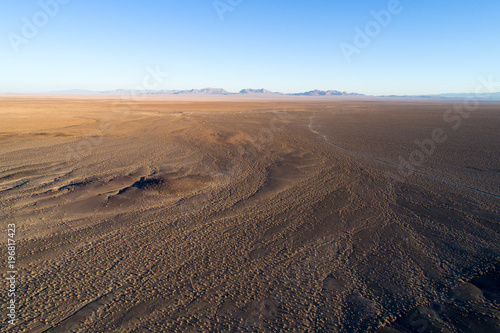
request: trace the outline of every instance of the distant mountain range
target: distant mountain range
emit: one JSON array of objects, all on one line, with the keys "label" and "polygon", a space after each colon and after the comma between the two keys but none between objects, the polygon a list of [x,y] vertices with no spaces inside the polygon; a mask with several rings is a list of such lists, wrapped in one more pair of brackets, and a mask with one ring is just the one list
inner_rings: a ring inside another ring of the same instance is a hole
[{"label": "distant mountain range", "polygon": [[492,93],[481,93],[477,94],[473,93],[454,93],[421,95],[392,95],[378,96],[380,97],[384,97],[407,98],[413,98],[436,99],[463,99],[476,98],[482,100],[500,100],[500,92],[496,92]]},{"label": "distant mountain range", "polygon": [[179,90],[136,90],[122,89],[103,91],[95,91],[76,89],[61,91],[57,91],[49,92],[49,94],[137,94],[160,95],[273,95],[296,96],[362,96],[362,94],[345,92],[334,90],[330,90],[324,91],[320,90],[316,90],[300,93],[288,93],[274,92],[264,89],[244,89],[239,92],[229,92],[221,88],[205,88],[203,89]]},{"label": "distant mountain range", "polygon": [[[206,88],[202,89],[180,90],[144,90],[122,89],[102,91],[94,91],[77,89],[50,92],[47,94],[77,94],[84,95],[107,94],[130,95],[138,95],[142,94],[151,95],[195,95],[205,96],[209,95],[254,96],[271,96],[275,95],[290,96],[309,96],[313,97],[318,96],[370,96],[357,93],[351,93],[343,91],[331,90],[315,90],[299,93],[288,93],[274,92],[264,89],[244,89],[238,92],[229,92],[221,88]],[[435,99],[457,99],[478,98],[482,100],[500,100],[500,91],[493,93],[483,93],[479,94],[469,93],[456,93],[440,94],[418,95],[394,95],[372,96],[370,97],[399,98],[412,98]]]}]

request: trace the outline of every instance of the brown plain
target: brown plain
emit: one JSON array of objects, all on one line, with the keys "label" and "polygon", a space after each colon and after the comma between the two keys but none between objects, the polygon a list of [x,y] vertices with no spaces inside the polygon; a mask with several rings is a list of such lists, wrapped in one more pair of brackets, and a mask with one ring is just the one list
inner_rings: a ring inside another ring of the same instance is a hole
[{"label": "brown plain", "polygon": [[[499,332],[498,258],[500,253],[499,204],[500,184],[500,104],[483,103],[454,130],[442,117],[454,102],[351,99],[210,99],[150,98],[138,103],[113,97],[0,96],[0,213],[3,224],[16,223],[18,259],[18,323],[14,328],[7,325],[6,308],[2,306],[1,332],[348,332],[352,331],[407,332]],[[415,169],[427,175],[415,173],[395,182],[387,178],[387,172],[397,173],[400,156],[406,159],[418,148],[415,141],[429,138],[434,128],[442,128],[449,137]],[[7,304],[6,293],[1,293],[0,304]],[[4,245],[1,258],[7,258]]]}]

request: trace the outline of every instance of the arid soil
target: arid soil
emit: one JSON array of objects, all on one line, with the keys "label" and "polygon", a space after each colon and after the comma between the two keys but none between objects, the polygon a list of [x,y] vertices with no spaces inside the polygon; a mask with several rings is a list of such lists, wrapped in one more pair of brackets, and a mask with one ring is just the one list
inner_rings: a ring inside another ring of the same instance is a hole
[{"label": "arid soil", "polygon": [[[16,224],[17,286],[17,325],[7,324],[7,293],[1,293],[1,332],[500,332],[499,258],[500,250],[500,104],[480,103],[475,109],[460,108],[460,102],[402,101],[294,98],[265,100],[207,99],[192,100],[151,98],[140,102],[116,97],[95,97],[0,96],[0,216],[5,240],[8,224]],[[6,262],[8,246],[2,246],[2,262]]]}]

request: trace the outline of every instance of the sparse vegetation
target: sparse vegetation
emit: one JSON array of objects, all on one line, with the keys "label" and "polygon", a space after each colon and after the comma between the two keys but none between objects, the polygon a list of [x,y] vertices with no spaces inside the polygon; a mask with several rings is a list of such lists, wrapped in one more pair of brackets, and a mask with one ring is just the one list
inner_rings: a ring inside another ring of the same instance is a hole
[{"label": "sparse vegetation", "polygon": [[[313,101],[299,97],[285,99],[241,101],[235,99],[195,101],[147,99],[121,115],[119,107],[108,113],[113,100],[85,98],[5,98],[0,106],[0,212],[3,221],[15,221],[18,229],[19,273],[19,324],[7,332],[278,332],[379,331],[456,330],[471,327],[480,333],[499,329],[498,290],[493,288],[500,249],[498,199],[415,174],[400,182],[388,182],[384,174],[393,166],[348,152],[354,151],[396,164],[399,156],[414,150],[414,141],[442,123],[441,114],[450,102],[390,102],[340,99]],[[498,159],[500,118],[497,104],[485,103],[421,166],[424,172],[498,194],[500,163]],[[89,133],[99,133],[100,139],[80,152],[76,149]],[[308,127],[312,117],[315,131],[349,151],[333,147]],[[105,132],[99,129],[103,122],[110,124]]]}]

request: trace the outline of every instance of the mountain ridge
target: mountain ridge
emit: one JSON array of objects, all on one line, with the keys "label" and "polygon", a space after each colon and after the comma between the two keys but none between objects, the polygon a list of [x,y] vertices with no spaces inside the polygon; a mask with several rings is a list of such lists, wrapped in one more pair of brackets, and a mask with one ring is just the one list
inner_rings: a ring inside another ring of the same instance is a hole
[{"label": "mountain ridge", "polygon": [[200,89],[178,90],[149,90],[127,89],[122,89],[98,91],[93,91],[81,89],[75,89],[59,91],[52,91],[47,94],[135,94],[158,95],[271,95],[294,96],[365,96],[362,94],[345,92],[334,90],[318,90],[318,89],[300,93],[290,93],[274,92],[263,88],[259,89],[255,89],[249,88],[243,89],[238,92],[230,92],[222,88],[204,88]]},{"label": "mountain ridge", "polygon": [[371,95],[335,90],[319,90],[317,89],[304,92],[294,93],[290,93],[274,92],[263,88],[257,89],[248,88],[240,90],[239,92],[230,92],[222,88],[203,88],[201,89],[177,90],[151,90],[123,89],[96,91],[81,89],[72,89],[68,90],[47,92],[42,94],[80,95],[98,95],[103,94],[114,95],[179,95],[206,96],[210,95],[227,96],[298,96],[319,97],[328,96],[326,97],[345,96],[361,96],[387,98],[408,98],[431,99],[451,100],[477,98],[483,100],[500,100],[500,92],[484,93],[477,94],[473,93],[453,93],[431,94],[407,95]]}]

